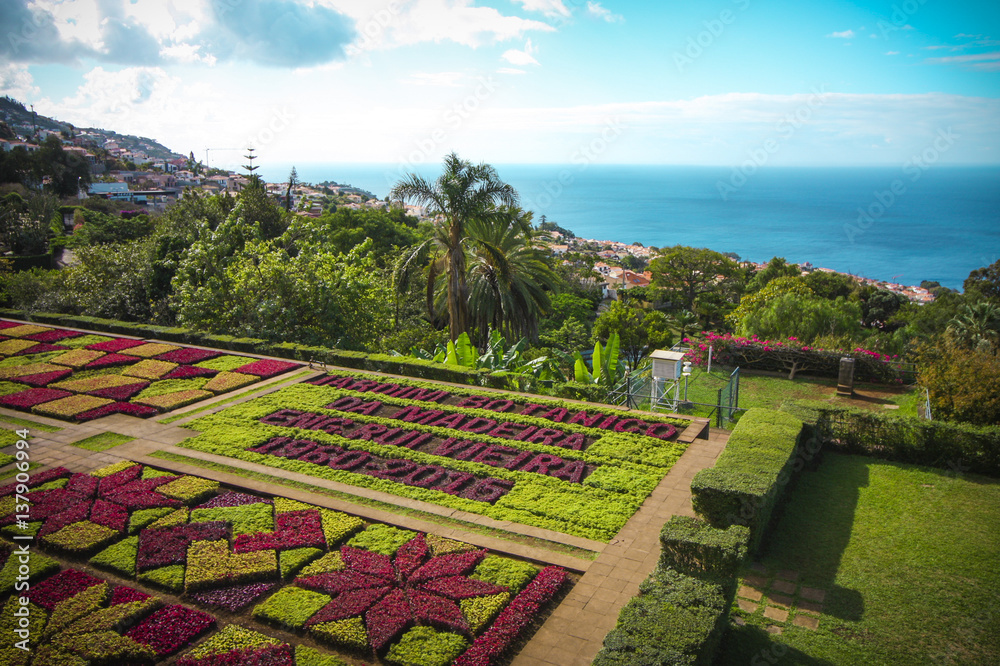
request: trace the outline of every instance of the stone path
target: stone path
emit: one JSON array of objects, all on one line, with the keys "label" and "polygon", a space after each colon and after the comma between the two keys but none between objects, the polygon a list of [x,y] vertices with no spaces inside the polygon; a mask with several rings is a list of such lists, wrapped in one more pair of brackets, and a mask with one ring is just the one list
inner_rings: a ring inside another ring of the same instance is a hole
[{"label": "stone path", "polygon": [[[659,528],[673,515],[694,516],[690,500],[690,481],[699,470],[713,465],[728,441],[728,431],[711,429],[707,440],[697,438],[611,543],[607,544],[515,524],[310,477],[280,471],[281,476],[355,495],[364,495],[393,504],[488,527],[571,545],[599,554],[593,561],[461,529],[300,490],[149,456],[155,451],[170,451],[190,457],[216,461],[277,476],[278,470],[175,447],[193,432],[178,426],[196,417],[192,414],[169,424],[117,414],[81,425],[0,408],[0,415],[60,428],[55,432],[46,432],[34,427],[0,423],[10,429],[26,427],[31,431],[31,461],[44,467],[63,466],[73,471],[87,471],[126,459],[223,481],[230,485],[275,494],[349,512],[371,520],[377,520],[453,538],[542,563],[556,564],[580,573],[582,577],[512,663],[516,666],[572,666],[590,664],[602,645],[605,634],[615,625],[620,609],[637,593],[639,584],[655,568],[660,555]],[[136,438],[103,452],[91,452],[72,444],[102,432],[112,432]],[[248,388],[235,400],[233,392],[217,399],[228,406],[283,386],[294,372]],[[197,410],[198,416],[210,412],[200,410],[204,402],[174,413]]]},{"label": "stone path", "polygon": [[662,525],[673,515],[694,516],[690,500],[690,481],[703,468],[712,467],[728,441],[728,431],[712,429],[708,440],[697,440],[691,445],[634,516],[605,549],[513,662],[513,666],[582,666],[591,663],[602,646],[604,636],[614,627],[620,610],[638,591],[639,585],[655,567],[660,555],[659,532]]},{"label": "stone path", "polygon": [[[771,622],[766,628],[769,633],[781,634],[785,625],[791,624],[811,630],[818,628],[826,595],[826,590],[810,587],[799,584],[799,573],[791,570],[782,570],[775,572],[769,572],[761,565],[756,563],[750,566],[751,572],[743,577],[738,588],[736,601],[740,611],[751,615],[763,610],[763,617]],[[745,620],[734,613],[734,623],[744,624]]]}]

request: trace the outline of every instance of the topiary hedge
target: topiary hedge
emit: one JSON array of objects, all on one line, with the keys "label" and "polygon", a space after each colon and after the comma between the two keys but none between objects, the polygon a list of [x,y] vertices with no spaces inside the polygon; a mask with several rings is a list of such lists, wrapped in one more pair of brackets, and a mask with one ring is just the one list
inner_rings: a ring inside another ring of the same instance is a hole
[{"label": "topiary hedge", "polygon": [[726,625],[730,602],[723,587],[716,583],[683,574],[669,568],[658,568],[640,586],[640,595],[630,600],[620,613],[616,626],[605,638],[603,647],[593,662],[593,666],[629,666],[706,665],[711,664]]},{"label": "topiary hedge", "polygon": [[707,577],[721,581],[734,581],[740,565],[746,556],[750,533],[749,527],[732,525],[725,529],[714,528],[704,521],[684,516],[673,516],[663,527],[660,533],[661,550],[660,568],[668,567],[687,575]]},{"label": "topiary hedge", "polygon": [[813,444],[809,451],[800,456],[810,431],[802,421],[787,413],[773,410],[751,409],[740,420],[730,437],[725,449],[714,467],[701,470],[692,481],[692,504],[696,512],[715,527],[726,528],[732,525],[744,525],[750,528],[752,552],[757,548],[783,491],[796,471],[800,470],[806,459],[818,450],[818,444]]},{"label": "topiary hedge", "polygon": [[803,400],[784,403],[781,409],[815,426],[817,434],[824,446],[839,452],[872,456],[908,463],[932,466],[956,471],[977,473],[1000,477],[1000,426],[977,426],[961,423],[928,420],[847,407],[835,406],[824,402]]}]

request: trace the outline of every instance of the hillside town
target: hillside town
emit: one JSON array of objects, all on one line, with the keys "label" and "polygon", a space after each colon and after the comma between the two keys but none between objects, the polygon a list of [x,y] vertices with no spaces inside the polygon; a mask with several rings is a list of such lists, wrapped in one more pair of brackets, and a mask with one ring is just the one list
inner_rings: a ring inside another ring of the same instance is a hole
[{"label": "hillside town", "polygon": [[[595,255],[598,259],[593,265],[593,271],[605,297],[615,299],[618,291],[639,287],[649,287],[652,283],[652,273],[643,267],[656,255],[657,248],[608,240],[580,238],[556,230],[548,232],[551,238],[548,248],[556,256],[578,253]],[[809,262],[803,262],[799,267],[803,276],[815,271],[838,274],[852,278],[862,285],[889,291],[902,296],[914,303],[930,303],[935,297],[930,288],[874,279],[814,266]],[[753,271],[763,270],[768,264],[743,260],[740,265]],[[642,266],[643,270],[633,270],[627,266]],[[568,259],[564,259],[565,265],[571,263]]]}]

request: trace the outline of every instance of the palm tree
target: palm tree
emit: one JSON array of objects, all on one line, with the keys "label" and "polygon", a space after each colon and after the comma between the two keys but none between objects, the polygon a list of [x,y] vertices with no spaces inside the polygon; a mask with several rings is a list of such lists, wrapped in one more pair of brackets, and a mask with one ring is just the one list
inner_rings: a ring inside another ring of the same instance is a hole
[{"label": "palm tree", "polygon": [[688,310],[682,310],[670,316],[671,324],[677,328],[679,333],[679,338],[682,342],[686,336],[686,332],[690,328],[697,325],[698,321],[697,315]]},{"label": "palm tree", "polygon": [[493,167],[484,163],[477,165],[462,160],[453,152],[444,159],[444,171],[432,184],[416,174],[409,174],[392,188],[390,196],[393,201],[412,200],[439,216],[435,228],[434,241],[444,252],[443,268],[447,281],[447,303],[450,339],[454,340],[469,329],[468,298],[465,246],[467,237],[466,225],[494,213],[501,207],[517,206],[518,197],[514,188],[502,181]]},{"label": "palm tree", "polygon": [[949,321],[946,331],[955,340],[960,344],[971,349],[981,348],[986,349],[995,349],[1000,341],[1000,308],[988,302],[984,301],[970,305],[966,305],[959,314]]},{"label": "palm tree", "polygon": [[493,215],[472,221],[468,226],[469,250],[469,301],[472,323],[479,338],[484,338],[490,329],[499,330],[509,339],[528,338],[534,340],[538,337],[538,323],[541,316],[550,309],[549,292],[556,288],[557,276],[543,260],[540,250],[532,243],[531,213],[526,214],[518,209],[504,209]]}]

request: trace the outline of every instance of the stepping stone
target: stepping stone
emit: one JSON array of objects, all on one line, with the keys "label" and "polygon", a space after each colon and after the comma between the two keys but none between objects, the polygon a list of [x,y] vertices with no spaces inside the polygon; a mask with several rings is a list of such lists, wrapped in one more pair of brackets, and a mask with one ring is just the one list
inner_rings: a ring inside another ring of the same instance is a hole
[{"label": "stepping stone", "polygon": [[800,601],[796,606],[798,612],[807,614],[818,615],[822,613],[822,604],[806,601]]},{"label": "stepping stone", "polygon": [[757,609],[757,605],[755,602],[744,599],[739,599],[737,600],[739,608],[745,612],[750,613],[754,613]]},{"label": "stepping stone", "polygon": [[744,585],[739,588],[738,596],[757,601],[761,600],[762,594],[759,590]]},{"label": "stepping stone", "polygon": [[768,606],[765,610],[764,615],[765,618],[779,622],[783,622],[787,621],[788,615],[788,611],[782,609]]},{"label": "stepping stone", "polygon": [[761,563],[754,563],[750,565],[750,569],[759,573],[766,574],[767,570]]},{"label": "stepping stone", "polygon": [[819,603],[824,602],[826,592],[823,590],[807,587],[802,587],[799,592],[800,596],[805,599]]},{"label": "stepping stone", "polygon": [[802,615],[798,615],[793,619],[793,624],[814,631],[818,628],[819,618]]},{"label": "stepping stone", "polygon": [[776,595],[768,594],[769,604],[783,608],[789,608],[792,604],[793,601],[791,597],[786,596],[782,595]]},{"label": "stepping stone", "polygon": [[733,616],[731,619],[733,623],[734,624],[738,626],[745,626],[746,624],[745,620],[742,618],[738,616]]},{"label": "stepping stone", "polygon": [[744,582],[745,584],[759,588],[766,588],[767,584],[766,578],[751,575],[744,578]]},{"label": "stepping stone", "polygon": [[795,583],[783,580],[777,580],[772,583],[771,588],[772,589],[787,595],[794,594],[796,587]]},{"label": "stepping stone", "polygon": [[793,582],[797,581],[799,577],[799,573],[795,571],[789,570],[780,570],[776,575],[776,577],[782,580]]},{"label": "stepping stone", "polygon": [[774,635],[781,635],[783,631],[781,627],[775,626],[770,624],[766,629],[767,632]]}]

